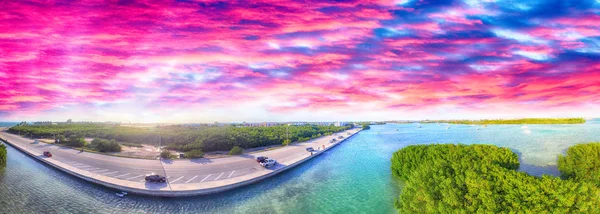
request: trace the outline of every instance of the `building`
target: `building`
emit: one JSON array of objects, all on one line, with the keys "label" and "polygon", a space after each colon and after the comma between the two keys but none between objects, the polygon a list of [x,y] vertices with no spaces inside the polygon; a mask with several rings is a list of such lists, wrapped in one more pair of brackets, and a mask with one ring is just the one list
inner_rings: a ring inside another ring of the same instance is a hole
[{"label": "building", "polygon": [[53,122],[49,121],[40,121],[36,122],[33,122],[33,125],[53,125]]},{"label": "building", "polygon": [[338,127],[349,125],[349,123],[345,122],[336,122],[334,125]]}]

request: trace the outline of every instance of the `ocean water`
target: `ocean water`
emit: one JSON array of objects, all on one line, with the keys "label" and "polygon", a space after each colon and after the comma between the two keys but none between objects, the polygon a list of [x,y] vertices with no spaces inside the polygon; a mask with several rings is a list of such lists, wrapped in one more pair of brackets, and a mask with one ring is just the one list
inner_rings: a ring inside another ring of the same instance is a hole
[{"label": "ocean water", "polygon": [[408,145],[435,143],[491,144],[511,148],[521,156],[521,170],[536,175],[548,174],[557,175],[556,165],[557,156],[565,151],[569,146],[584,142],[600,141],[600,121],[592,120],[585,124],[571,125],[492,125],[487,127],[462,125],[452,125],[447,130],[443,125],[431,124],[422,124],[422,129],[413,124],[392,124],[371,126],[371,130],[366,130],[323,154],[291,170],[257,184],[219,194],[198,197],[176,198],[156,198],[131,195],[120,199],[113,194],[117,191],[90,184],[61,172],[34,160],[10,147],[7,167],[0,170],[0,213],[261,213],[396,213],[393,205],[402,187],[390,174],[390,159],[393,152]]},{"label": "ocean water", "polygon": [[0,127],[11,127],[16,125],[20,123],[18,122],[0,122]]}]

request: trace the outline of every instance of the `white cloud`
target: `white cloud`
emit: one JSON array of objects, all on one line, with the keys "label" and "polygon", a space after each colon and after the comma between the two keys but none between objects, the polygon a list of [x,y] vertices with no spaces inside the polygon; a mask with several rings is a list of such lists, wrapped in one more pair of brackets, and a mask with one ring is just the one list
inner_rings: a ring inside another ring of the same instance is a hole
[{"label": "white cloud", "polygon": [[496,29],[491,31],[496,34],[498,36],[503,38],[512,39],[521,42],[529,42],[541,44],[547,43],[547,41],[533,37],[529,35],[512,31],[503,29]]},{"label": "white cloud", "polygon": [[512,53],[519,55],[536,60],[546,60],[551,57],[549,55],[535,52],[523,51],[519,50],[521,51],[516,51]]},{"label": "white cloud", "polygon": [[270,47],[276,49],[280,49],[281,48],[279,44],[273,42],[269,42],[268,45]]}]

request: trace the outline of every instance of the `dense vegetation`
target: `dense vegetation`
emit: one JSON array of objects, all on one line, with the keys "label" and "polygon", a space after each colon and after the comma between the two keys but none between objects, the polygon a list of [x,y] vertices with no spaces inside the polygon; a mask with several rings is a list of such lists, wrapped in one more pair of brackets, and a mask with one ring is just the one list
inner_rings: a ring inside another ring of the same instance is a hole
[{"label": "dense vegetation", "polygon": [[570,147],[567,151],[565,156],[560,155],[558,161],[558,168],[561,172],[561,177],[578,181],[585,181],[594,182],[598,186],[600,186],[600,143],[591,143],[587,144],[581,144]]},{"label": "dense vegetation", "polygon": [[202,158],[204,157],[204,153],[200,150],[196,149],[197,150],[192,150],[184,153],[184,157],[187,158],[191,159],[196,158]]},{"label": "dense vegetation", "polygon": [[583,181],[567,180],[546,176],[539,178],[515,170],[519,167],[517,155],[508,149],[489,145],[416,145],[406,147],[394,153],[392,160],[392,172],[394,176],[404,181],[405,185],[396,206],[401,213],[545,213],[549,212],[558,213],[600,213],[600,190],[594,184]]},{"label": "dense vegetation", "polygon": [[97,151],[102,152],[120,152],[122,148],[121,147],[114,139],[109,141],[110,140],[99,139],[101,138],[97,138],[93,140],[89,146],[91,148],[92,148]]},{"label": "dense vegetation", "polygon": [[239,155],[243,153],[243,148],[236,146],[235,146],[229,151],[229,155]]},{"label": "dense vegetation", "polygon": [[488,124],[582,124],[586,122],[586,120],[582,118],[526,118],[522,119],[511,119],[505,120],[499,119],[487,120],[489,119],[481,120],[446,120],[424,121],[429,123],[436,122],[440,123],[461,124],[477,124],[481,125]]},{"label": "dense vegetation", "polygon": [[82,137],[75,137],[77,136],[61,141],[60,140],[60,144],[62,144],[68,146],[80,148],[78,147],[84,147],[86,144],[86,142],[84,138]]},{"label": "dense vegetation", "polygon": [[57,138],[64,136],[62,142],[84,137],[105,139],[126,143],[158,145],[159,141],[168,148],[185,152],[198,149],[205,152],[216,151],[229,151],[235,146],[243,148],[249,148],[274,145],[281,145],[287,138],[294,142],[300,142],[352,128],[349,126],[318,126],[314,125],[290,126],[283,125],[268,127],[202,126],[195,127],[183,126],[178,125],[146,128],[103,124],[69,124],[47,125],[30,125],[22,124],[10,128],[9,132],[35,138]]},{"label": "dense vegetation", "polygon": [[2,167],[6,165],[7,159],[7,152],[6,145],[5,145],[1,143],[0,144],[0,167]]},{"label": "dense vegetation", "polygon": [[369,130],[370,129],[370,125],[368,123],[364,123],[363,125],[362,123],[362,130]]},{"label": "dense vegetation", "polygon": [[174,159],[175,157],[175,156],[171,154],[171,152],[167,150],[163,150],[162,152],[161,150],[160,156],[161,158],[166,159]]}]

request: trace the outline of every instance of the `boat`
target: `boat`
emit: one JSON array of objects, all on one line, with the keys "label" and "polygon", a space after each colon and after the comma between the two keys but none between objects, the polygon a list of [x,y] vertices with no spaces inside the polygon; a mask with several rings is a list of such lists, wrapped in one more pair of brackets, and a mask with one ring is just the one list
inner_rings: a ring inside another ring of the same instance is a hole
[{"label": "boat", "polygon": [[117,194],[115,195],[119,197],[122,198],[128,194],[127,192],[121,192],[119,193],[115,193]]},{"label": "boat", "polygon": [[398,131],[398,129],[395,130]]}]

